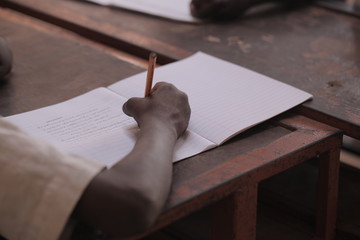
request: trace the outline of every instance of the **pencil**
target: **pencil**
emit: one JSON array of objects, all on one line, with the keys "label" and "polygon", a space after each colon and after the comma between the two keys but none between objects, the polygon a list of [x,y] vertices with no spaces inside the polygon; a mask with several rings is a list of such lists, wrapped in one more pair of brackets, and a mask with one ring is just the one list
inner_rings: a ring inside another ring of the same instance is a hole
[{"label": "pencil", "polygon": [[156,64],[156,60],[157,56],[156,53],[152,52],[151,52],[149,56],[148,69],[146,83],[145,93],[145,97],[148,97],[150,94],[150,90],[151,92],[153,78],[155,65]]}]

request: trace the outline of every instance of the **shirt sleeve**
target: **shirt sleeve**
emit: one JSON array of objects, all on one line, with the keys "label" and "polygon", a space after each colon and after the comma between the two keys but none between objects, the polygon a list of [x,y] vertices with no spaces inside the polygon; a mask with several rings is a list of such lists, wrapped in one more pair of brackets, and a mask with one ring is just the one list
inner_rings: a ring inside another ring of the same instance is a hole
[{"label": "shirt sleeve", "polygon": [[9,239],[14,240],[31,240],[48,239],[46,240],[58,239],[65,225],[81,195],[89,183],[104,167],[102,164],[77,156],[61,152],[57,150],[49,144],[33,138],[21,131],[13,125],[0,118],[0,234]]}]

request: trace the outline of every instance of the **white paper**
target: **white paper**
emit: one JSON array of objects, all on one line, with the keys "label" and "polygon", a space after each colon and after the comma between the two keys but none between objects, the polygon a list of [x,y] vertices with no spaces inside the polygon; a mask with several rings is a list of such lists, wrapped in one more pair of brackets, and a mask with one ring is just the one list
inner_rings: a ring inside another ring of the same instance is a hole
[{"label": "white paper", "polygon": [[[188,94],[192,113],[189,126],[190,130],[219,145],[236,134],[277,115],[311,98],[310,94],[286,84],[242,67],[208,55],[200,52],[186,59],[160,67],[156,68],[154,72],[154,83],[164,81],[172,83],[178,88]],[[146,72],[144,72],[118,82],[108,87],[110,89],[121,94],[126,97],[137,96],[142,97],[146,76]]]},{"label": "white paper", "polygon": [[[104,164],[110,167],[119,161],[131,151],[136,141],[137,125],[133,118],[129,117],[122,112],[122,106],[127,99],[105,88],[99,88],[80,96],[58,104],[24,113],[11,116],[5,119],[19,126],[23,130],[31,135],[51,143],[59,149],[63,151],[68,152],[82,156]],[[214,147],[214,144],[187,130],[185,135],[179,139],[175,147],[174,161],[180,160],[194,155],[211,147]]]},{"label": "white paper", "polygon": [[147,14],[151,15],[170,19],[178,21],[187,22],[199,22],[199,20],[193,17],[190,12],[190,0],[87,0],[101,5],[109,6],[113,6]]},{"label": "white paper", "polygon": [[[154,74],[154,83],[162,81],[173,83],[179,89],[187,93],[192,111],[188,130],[184,136],[178,140],[175,149],[174,160],[180,160],[194,155],[221,144],[231,137],[255,125],[279,114],[311,98],[310,94],[260,74],[230,63],[202,53],[198,53],[186,59],[160,67],[156,68]],[[136,122],[122,112],[122,104],[131,97],[142,97],[144,93],[146,72],[144,72],[120,81],[106,88],[99,88],[65,102],[32,111],[8,117],[6,118],[30,134],[50,142],[62,150],[95,160],[103,163],[110,167],[127,155],[132,149],[136,141],[136,134],[138,130]]]}]

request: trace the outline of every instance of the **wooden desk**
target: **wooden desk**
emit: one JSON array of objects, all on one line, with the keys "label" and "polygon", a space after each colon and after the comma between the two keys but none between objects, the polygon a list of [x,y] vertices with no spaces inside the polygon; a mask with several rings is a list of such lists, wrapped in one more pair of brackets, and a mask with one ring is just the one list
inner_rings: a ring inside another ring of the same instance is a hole
[{"label": "wooden desk", "polygon": [[[0,115],[5,116],[31,110],[64,101],[98,87],[108,86],[118,80],[143,71],[147,63],[133,57],[129,59],[126,54],[117,51],[111,50],[112,57],[104,53],[111,53],[107,48],[80,38],[73,34],[51,25],[44,24],[40,21],[13,12],[0,9],[1,25],[0,34],[9,44],[14,56],[14,61],[12,73],[8,82],[1,84],[0,93]],[[121,61],[117,58],[127,59],[128,62]],[[12,21],[16,22],[15,27]],[[132,63],[137,61],[137,65]]]},{"label": "wooden desk", "polygon": [[343,130],[348,135],[360,140],[360,80],[360,18],[344,15],[314,6],[290,12],[284,12],[280,11],[251,17],[228,23],[211,23],[199,25],[183,24],[116,9],[112,9],[74,0],[3,0],[0,4],[7,6],[64,27],[95,40],[136,55],[143,58],[147,57],[149,51],[154,51],[160,54],[159,61],[165,63],[183,58],[197,51],[202,51],[233,62],[310,92],[315,96],[314,100],[304,104],[298,109],[300,113]]},{"label": "wooden desk", "polygon": [[[173,186],[164,212],[150,232],[154,231],[198,210],[213,204],[215,230],[213,239],[256,239],[257,187],[259,182],[311,158],[318,157],[320,174],[319,180],[316,233],[323,239],[333,239],[335,231],[339,155],[342,133],[331,127],[298,115],[289,113],[266,122],[243,133],[220,147],[175,164]],[[142,68],[134,65],[135,61],[140,67],[143,63],[131,57],[131,64],[113,56],[127,58],[124,54],[104,48],[55,27],[8,10],[0,9],[0,34],[8,41],[14,52],[14,69],[8,83],[0,85],[0,115],[10,115],[55,103],[75,96],[98,86],[105,86],[119,79],[143,70]]]}]

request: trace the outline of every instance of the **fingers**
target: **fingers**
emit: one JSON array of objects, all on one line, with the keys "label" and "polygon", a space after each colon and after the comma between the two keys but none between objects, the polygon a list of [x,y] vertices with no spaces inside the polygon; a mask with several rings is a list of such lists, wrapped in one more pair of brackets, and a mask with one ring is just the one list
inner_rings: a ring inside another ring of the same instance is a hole
[{"label": "fingers", "polygon": [[123,112],[129,116],[133,117],[136,119],[139,115],[141,113],[145,110],[147,105],[147,101],[146,98],[130,98],[123,106]]},{"label": "fingers", "polygon": [[259,3],[264,0],[192,0],[190,6],[190,10],[192,15],[199,18],[207,18],[219,20],[228,20],[232,19],[242,16],[246,10],[252,5]]},{"label": "fingers", "polygon": [[190,5],[190,9],[191,13],[194,17],[201,18],[213,19],[218,20],[229,20],[240,17],[250,8],[257,5],[269,2],[273,2],[287,5],[288,6],[300,6],[310,2],[314,0],[192,0]]},{"label": "fingers", "polygon": [[164,82],[159,82],[155,84],[151,90],[150,94],[152,94],[162,88],[166,88],[168,86],[170,87],[171,86],[175,88],[172,84]]},{"label": "fingers", "polygon": [[190,6],[190,11],[193,16],[199,18],[208,18],[214,16],[216,11],[216,6],[218,5],[217,1],[192,0]]},{"label": "fingers", "polygon": [[187,128],[191,112],[187,95],[183,92],[177,89],[174,85],[163,82],[158,82],[152,89],[149,97],[141,98],[130,98],[123,106],[123,110],[125,114],[134,118],[141,128],[148,126],[155,123],[157,124],[161,123],[164,128],[171,128],[180,136],[185,130]]},{"label": "fingers", "polygon": [[[133,97],[135,98],[130,98],[123,106],[123,112],[129,116],[136,118],[138,117],[140,113],[144,112],[148,106],[149,102],[149,98],[139,98]],[[152,89],[151,88],[150,97],[157,92],[162,91],[162,89],[171,87],[176,88],[171,84],[163,82],[159,82],[155,84],[155,85]]]},{"label": "fingers", "polygon": [[0,38],[0,79],[4,77],[9,73],[10,73],[12,66],[12,55],[11,51],[3,39]]}]

